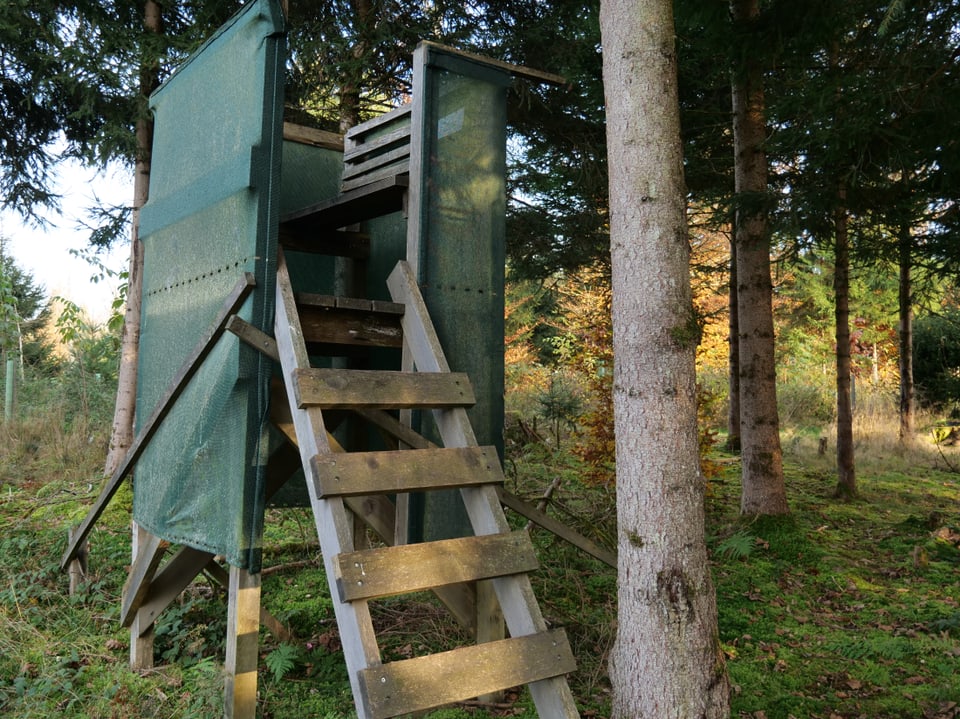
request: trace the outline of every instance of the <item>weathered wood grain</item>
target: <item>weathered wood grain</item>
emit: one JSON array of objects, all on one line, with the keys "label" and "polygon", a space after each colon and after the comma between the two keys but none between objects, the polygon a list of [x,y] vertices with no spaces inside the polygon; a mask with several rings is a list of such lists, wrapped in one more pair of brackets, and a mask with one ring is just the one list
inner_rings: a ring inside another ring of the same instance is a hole
[{"label": "weathered wood grain", "polygon": [[468,447],[347,453],[340,455],[319,455],[313,459],[318,483],[318,490],[322,496],[350,496],[417,491],[504,482],[504,478],[495,447]]},{"label": "weathered wood grain", "polygon": [[[474,697],[501,689],[563,675],[575,669],[575,661],[565,635],[561,629],[460,648],[442,653],[387,664],[362,671],[361,678],[369,715],[373,719],[385,719]],[[557,719],[568,714],[547,714],[540,711],[542,719]]]},{"label": "weathered wood grain", "polygon": [[388,409],[454,407],[472,406],[476,401],[467,375],[463,373],[421,372],[404,372],[377,370],[357,370],[304,368],[292,373],[298,408],[314,406],[326,409]]},{"label": "weathered wood grain", "polygon": [[456,583],[506,576],[535,570],[539,564],[528,536],[524,531],[511,533],[460,538],[374,549],[338,555],[338,590],[344,602],[413,592]]}]

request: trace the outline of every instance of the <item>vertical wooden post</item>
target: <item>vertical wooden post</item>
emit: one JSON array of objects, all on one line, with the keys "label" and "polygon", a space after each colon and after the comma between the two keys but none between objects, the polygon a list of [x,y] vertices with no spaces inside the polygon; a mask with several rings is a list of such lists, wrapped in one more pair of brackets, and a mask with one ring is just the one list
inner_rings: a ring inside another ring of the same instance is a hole
[{"label": "vertical wooden post", "polygon": [[[138,610],[133,620],[130,630],[130,653],[129,658],[131,671],[141,672],[153,668],[154,632],[154,622],[150,622],[149,626],[143,626],[147,620]],[[142,544],[147,540],[148,534],[136,522],[132,522],[132,556],[134,564],[137,560]]]},{"label": "vertical wooden post", "polygon": [[[68,565],[69,587],[69,593],[72,597],[77,591],[82,581],[86,574],[88,557],[89,546],[86,539],[78,546],[75,557]],[[76,530],[73,528],[68,531],[68,539],[71,544]]]},{"label": "vertical wooden post", "polygon": [[229,580],[228,617],[225,668],[226,672],[225,689],[225,719],[254,719],[256,712],[258,649],[261,581],[260,573],[252,574],[246,570],[231,566]]}]

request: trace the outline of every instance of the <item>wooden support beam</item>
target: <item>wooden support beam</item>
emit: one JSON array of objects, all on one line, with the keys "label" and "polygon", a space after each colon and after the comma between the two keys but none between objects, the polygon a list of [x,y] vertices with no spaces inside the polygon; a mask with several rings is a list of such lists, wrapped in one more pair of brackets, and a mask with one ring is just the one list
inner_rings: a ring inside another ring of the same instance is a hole
[{"label": "wooden support beam", "polygon": [[[282,370],[290,406],[297,406],[293,388],[293,376],[298,369],[311,366],[297,315],[296,305],[284,254],[280,250],[277,265],[275,334],[281,359]],[[358,673],[360,669],[380,664],[381,657],[367,602],[344,603],[333,599],[334,609],[343,642],[343,651],[352,690],[355,696],[360,696]],[[347,516],[342,499],[321,500],[312,489],[308,475],[308,487],[311,493],[311,504],[322,547],[341,547],[349,551],[353,546],[353,527]],[[302,461],[306,472],[310,471],[310,458],[318,454],[331,451],[324,427],[323,416],[320,408],[313,407],[295,413],[293,417]],[[333,580],[336,566],[328,552],[323,552],[323,557],[328,580]]]},{"label": "wooden support beam", "polygon": [[462,58],[479,64],[498,68],[512,75],[539,83],[545,83],[557,85],[567,85],[567,80],[562,76],[528,67],[494,59],[489,57],[465,51],[431,41],[423,41],[419,44],[428,46],[438,52]]},{"label": "wooden support beam", "polygon": [[135,543],[137,550],[122,593],[120,622],[125,627],[130,626],[147,595],[152,581],[167,548],[169,543],[137,526],[134,531],[138,535]]},{"label": "wooden support beam", "polygon": [[147,595],[137,614],[137,619],[141,631],[149,630],[161,612],[175,600],[180,594],[207,565],[213,561],[214,554],[188,547],[183,547],[157,572],[151,584]]},{"label": "wooden support beam", "polygon": [[[77,545],[74,554],[74,558],[68,563],[69,585],[69,595],[74,595],[79,587],[83,579],[86,575],[89,549],[88,541],[84,540]],[[72,543],[77,529],[72,527],[68,532],[68,543]]]},{"label": "wooden support beam", "polygon": [[497,490],[499,498],[502,504],[577,547],[611,567],[616,568],[617,564],[616,555],[600,546],[559,521],[541,511],[502,488],[498,486]]},{"label": "wooden support beam", "polygon": [[162,422],[223,333],[228,318],[237,312],[256,284],[252,273],[245,273],[229,294],[213,322],[181,366],[154,410],[144,424],[121,464],[103,487],[99,496],[83,521],[70,535],[67,548],[61,559],[61,569],[65,570],[75,556],[94,525],[128,473],[133,468]]},{"label": "wooden support beam", "polygon": [[413,449],[422,449],[434,448],[438,446],[385,411],[369,409],[355,409],[353,412],[379,429]]},{"label": "wooden support beam", "polygon": [[289,141],[341,152],[344,152],[344,140],[343,135],[289,122],[283,122],[283,139]]},{"label": "wooden support beam", "polygon": [[[154,623],[150,623],[145,627],[140,626],[139,613],[135,612],[130,628],[129,657],[130,670],[140,672],[153,668],[154,662]],[[146,552],[142,551],[142,545],[148,542],[152,543],[153,536],[134,522],[132,528],[132,556],[135,565],[139,558],[151,555],[161,556],[162,552],[152,549]],[[144,590],[149,589],[149,580],[144,583]],[[155,567],[149,573],[151,581],[155,571]]]},{"label": "wooden support beam", "polygon": [[258,652],[259,640],[261,580],[260,573],[253,574],[243,569],[230,567],[225,669],[225,690],[224,713],[225,719],[255,719],[256,713]]},{"label": "wooden support beam", "polygon": [[277,351],[275,340],[270,336],[236,315],[232,315],[226,323],[225,328],[251,347],[261,352],[269,358],[279,362],[279,355]]}]

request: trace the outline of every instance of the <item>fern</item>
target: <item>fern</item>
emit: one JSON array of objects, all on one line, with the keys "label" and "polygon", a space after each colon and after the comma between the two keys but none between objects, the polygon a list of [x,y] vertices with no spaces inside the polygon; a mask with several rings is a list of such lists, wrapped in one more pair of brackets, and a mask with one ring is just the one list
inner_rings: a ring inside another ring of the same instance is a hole
[{"label": "fern", "polygon": [[268,670],[272,673],[274,681],[278,683],[288,674],[296,668],[302,657],[302,653],[299,647],[287,643],[283,643],[264,657]]},{"label": "fern", "polygon": [[756,545],[756,539],[751,535],[741,530],[721,542],[717,547],[717,553],[724,557],[732,559],[741,559],[750,555]]},{"label": "fern", "polygon": [[826,645],[826,649],[847,659],[859,660],[864,658],[871,654],[871,649],[868,643],[864,639],[858,638],[850,638],[848,639],[840,639],[830,642]]},{"label": "fern", "polygon": [[827,649],[847,659],[859,660],[869,658],[876,658],[890,660],[900,660],[912,652],[908,641],[900,637],[878,636],[871,637],[842,639],[831,642],[826,645]]},{"label": "fern", "polygon": [[956,612],[951,615],[940,619],[935,620],[931,623],[931,627],[938,632],[945,632],[948,634],[960,633],[960,612]]}]

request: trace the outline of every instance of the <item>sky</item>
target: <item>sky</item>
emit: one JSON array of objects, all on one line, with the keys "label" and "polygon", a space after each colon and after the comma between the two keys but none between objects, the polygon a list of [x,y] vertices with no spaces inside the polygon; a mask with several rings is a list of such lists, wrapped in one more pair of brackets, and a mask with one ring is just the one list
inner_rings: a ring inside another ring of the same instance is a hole
[{"label": "sky", "polygon": [[[44,213],[49,222],[45,227],[37,227],[23,221],[16,212],[0,211],[0,235],[7,240],[7,248],[19,268],[29,274],[37,284],[43,287],[48,297],[62,296],[85,308],[94,322],[104,322],[109,316],[111,303],[117,292],[118,280],[110,279],[94,284],[90,279],[97,271],[82,259],[71,254],[70,250],[85,250],[88,245],[89,231],[82,226],[88,207],[97,204],[129,205],[133,198],[132,172],[120,166],[98,171],[82,167],[79,163],[71,162],[62,165],[58,170],[56,191],[61,195],[62,214]],[[108,253],[103,253],[100,259],[110,270],[119,271],[125,269],[129,259],[129,243],[125,239]]]}]

